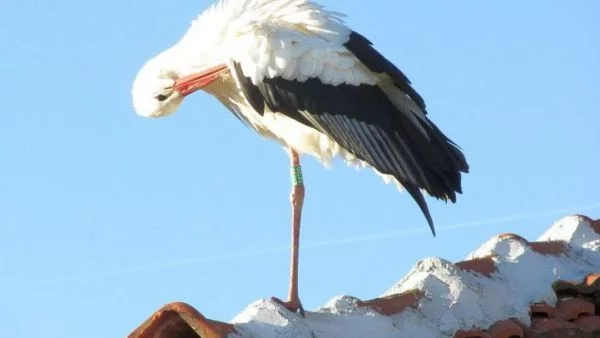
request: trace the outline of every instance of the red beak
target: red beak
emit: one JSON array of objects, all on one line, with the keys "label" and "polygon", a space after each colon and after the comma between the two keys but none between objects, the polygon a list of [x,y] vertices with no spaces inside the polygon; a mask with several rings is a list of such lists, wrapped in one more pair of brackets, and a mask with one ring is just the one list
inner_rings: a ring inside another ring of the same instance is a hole
[{"label": "red beak", "polygon": [[226,65],[219,65],[202,72],[196,73],[177,79],[173,87],[175,91],[179,92],[182,96],[186,96],[210,84],[219,78],[221,74],[225,73],[229,70]]}]

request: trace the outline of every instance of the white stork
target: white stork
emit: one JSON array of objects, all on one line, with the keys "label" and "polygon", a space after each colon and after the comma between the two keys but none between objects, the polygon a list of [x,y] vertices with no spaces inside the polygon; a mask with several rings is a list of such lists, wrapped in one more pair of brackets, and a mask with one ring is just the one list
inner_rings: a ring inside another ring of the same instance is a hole
[{"label": "white stork", "polygon": [[334,157],[340,157],[351,165],[372,168],[387,181],[391,181],[407,190],[421,209],[434,235],[434,225],[421,190],[438,199],[456,201],[456,193],[461,193],[461,172],[468,173],[468,165],[461,151],[427,116],[424,100],[412,87],[407,77],[373,47],[370,41],[344,24],[342,14],[330,11],[310,0],[220,0],[199,15],[178,43],[157,55],[143,66],[134,82],[132,92],[134,108],[139,115],[146,117],[160,117],[169,115],[176,111],[186,96],[200,89],[213,95],[239,119],[263,137],[278,141],[290,153],[292,172],[292,250],[290,287],[287,301],[275,299],[291,311],[303,311],[298,295],[298,252],[301,211],[304,199],[304,191],[299,154],[310,154],[327,166]]}]

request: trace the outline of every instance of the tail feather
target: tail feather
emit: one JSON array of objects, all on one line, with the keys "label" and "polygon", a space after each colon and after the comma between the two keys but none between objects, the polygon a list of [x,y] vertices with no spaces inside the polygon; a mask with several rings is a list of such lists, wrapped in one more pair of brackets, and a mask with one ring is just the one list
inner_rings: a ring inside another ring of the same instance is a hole
[{"label": "tail feather", "polygon": [[420,190],[413,186],[405,186],[405,188],[415,201],[421,210],[425,217],[428,223],[430,229],[434,237],[436,236],[436,232],[432,217],[429,210],[428,206]]}]

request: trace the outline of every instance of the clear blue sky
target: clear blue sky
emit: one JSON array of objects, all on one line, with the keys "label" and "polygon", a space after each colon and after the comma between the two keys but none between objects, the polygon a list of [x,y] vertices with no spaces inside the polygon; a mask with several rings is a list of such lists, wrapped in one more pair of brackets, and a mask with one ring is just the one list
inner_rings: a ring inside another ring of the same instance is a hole
[{"label": "clear blue sky", "polygon": [[[288,159],[279,146],[256,137],[207,94],[199,93],[189,99],[175,116],[151,121],[134,115],[130,97],[131,82],[143,62],[179,39],[192,19],[209,4],[209,0],[80,2],[24,0],[5,3],[0,21],[2,114],[0,133],[0,326],[5,337],[98,338],[125,336],[163,304],[175,300],[188,302],[212,319],[229,320],[251,302],[264,297],[287,295],[289,252]],[[466,1],[323,1],[329,8],[348,13],[348,23],[373,41],[377,48],[404,70],[427,101],[432,119],[465,150],[473,171],[464,178],[464,194],[455,206],[428,199],[440,235],[433,239],[420,212],[408,195],[399,193],[369,171],[357,171],[338,164],[330,171],[310,159],[304,160],[307,189],[302,244],[313,246],[301,251],[300,292],[306,308],[313,309],[340,293],[366,298],[375,297],[405,275],[417,260],[434,255],[458,261],[482,242],[501,232],[515,232],[534,239],[559,217],[577,212],[600,218],[598,169],[600,165],[600,43],[600,2],[593,0],[570,2],[554,0]],[[313,244],[367,236],[374,238],[318,246]],[[467,223],[472,227],[443,229],[447,226]]]}]

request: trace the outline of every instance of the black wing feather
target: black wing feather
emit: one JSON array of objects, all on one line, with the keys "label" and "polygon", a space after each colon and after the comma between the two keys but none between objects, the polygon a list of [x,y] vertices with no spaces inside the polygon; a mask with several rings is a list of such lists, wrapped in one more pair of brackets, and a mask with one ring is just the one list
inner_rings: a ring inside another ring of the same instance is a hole
[{"label": "black wing feather", "polygon": [[[321,132],[328,136],[342,147],[380,172],[395,177],[411,195],[425,216],[432,231],[435,235],[434,225],[427,205],[420,188],[439,199],[456,201],[456,193],[461,193],[461,172],[468,172],[468,166],[462,153],[425,115],[415,117],[415,113],[408,108],[396,107],[379,86],[365,84],[357,86],[345,84],[335,85],[323,84],[319,79],[311,78],[305,81],[287,80],[280,77],[263,79],[258,85],[254,85],[243,73],[239,64],[235,64],[235,74],[249,102],[259,114],[264,114],[265,105],[272,111],[281,113]],[[371,71],[388,73],[397,87],[424,110],[425,106],[422,98],[410,85],[407,78],[392,64],[375,51],[364,37],[353,34],[350,39],[352,52],[360,51],[357,56]]]},{"label": "black wing feather", "polygon": [[375,73],[385,73],[390,76],[398,88],[404,92],[426,113],[426,106],[423,98],[412,88],[411,83],[407,76],[399,69],[382,55],[372,46],[372,42],[359,33],[352,31],[349,36],[349,40],[343,45],[351,52],[368,68]]},{"label": "black wing feather", "polygon": [[[265,101],[262,94],[258,88],[254,86],[250,78],[243,76],[237,76],[240,83],[240,87],[250,105],[261,115],[264,113]],[[235,74],[243,74],[242,69],[240,63],[234,63]]]}]

